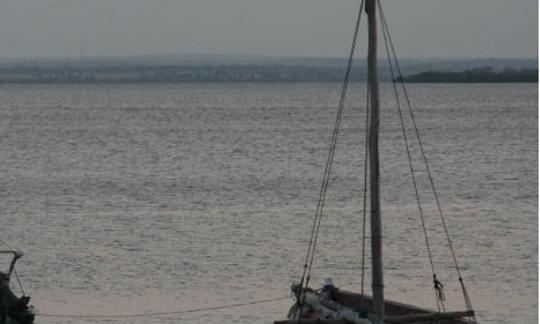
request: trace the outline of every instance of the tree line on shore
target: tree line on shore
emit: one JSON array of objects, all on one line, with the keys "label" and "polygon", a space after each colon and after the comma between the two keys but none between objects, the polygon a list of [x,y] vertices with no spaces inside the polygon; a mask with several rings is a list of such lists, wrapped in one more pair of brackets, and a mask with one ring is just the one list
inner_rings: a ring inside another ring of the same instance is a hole
[{"label": "tree line on shore", "polygon": [[[267,82],[342,82],[344,73],[344,67],[330,66],[297,66],[275,65],[183,65],[169,66],[120,65],[114,66],[79,67],[69,66],[44,67],[24,66],[0,67],[0,83],[173,83],[206,82],[212,83],[227,82],[244,82],[248,83]],[[404,81],[409,82],[538,82],[538,77],[537,69],[529,68],[516,70],[508,68],[498,72],[490,67],[482,67],[458,72],[427,71],[404,77]],[[366,80],[366,68],[353,69],[350,80],[362,82]],[[391,81],[389,74],[382,74],[381,81]]]},{"label": "tree line on shore", "polygon": [[423,82],[432,83],[436,82],[457,83],[486,82],[530,82],[538,82],[538,69],[527,68],[525,69],[514,69],[508,68],[498,72],[490,67],[481,67],[458,72],[451,72],[429,71],[402,78],[407,82]]}]

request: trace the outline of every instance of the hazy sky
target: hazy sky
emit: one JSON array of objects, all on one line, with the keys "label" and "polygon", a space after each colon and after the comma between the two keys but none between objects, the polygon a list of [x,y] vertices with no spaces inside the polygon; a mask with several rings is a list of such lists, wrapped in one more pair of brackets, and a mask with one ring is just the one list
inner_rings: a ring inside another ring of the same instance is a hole
[{"label": "hazy sky", "polygon": [[[356,11],[360,0],[0,0],[0,57],[108,56],[148,54],[253,54],[299,56],[345,56],[348,50]],[[382,0],[399,56],[413,58],[438,57],[535,57],[538,53],[538,0]]]}]

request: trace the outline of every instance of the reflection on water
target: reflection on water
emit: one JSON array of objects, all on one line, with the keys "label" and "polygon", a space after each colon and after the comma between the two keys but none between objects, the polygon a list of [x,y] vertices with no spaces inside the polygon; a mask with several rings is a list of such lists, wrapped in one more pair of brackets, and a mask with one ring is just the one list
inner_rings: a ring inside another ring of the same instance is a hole
[{"label": "reflection on water", "polygon": [[[96,314],[168,311],[226,304],[288,295],[290,283],[299,279],[335,113],[340,85],[299,84],[295,85],[94,85],[0,86],[0,186],[3,238],[28,252],[18,267],[37,307],[45,313]],[[409,85],[422,134],[471,297],[483,323],[531,323],[537,321],[537,85],[414,85]],[[434,308],[430,273],[390,87],[383,84],[382,186],[387,296],[394,299]],[[363,164],[363,85],[355,84],[352,89],[338,148],[325,218],[323,222],[313,281],[317,284],[330,275],[338,286],[359,290]],[[83,320],[40,318],[38,323],[268,323],[285,315],[290,303],[289,299],[263,305],[151,319]],[[438,276],[445,284],[451,309],[463,308],[454,271],[428,190],[423,192]],[[417,164],[422,189],[427,187],[425,175]]]}]

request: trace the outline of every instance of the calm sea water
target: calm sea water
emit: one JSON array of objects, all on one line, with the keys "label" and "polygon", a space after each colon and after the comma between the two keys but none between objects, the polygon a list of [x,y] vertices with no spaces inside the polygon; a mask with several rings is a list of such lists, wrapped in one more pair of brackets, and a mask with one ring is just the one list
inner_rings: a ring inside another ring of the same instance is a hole
[{"label": "calm sea water", "polygon": [[[291,282],[299,280],[316,203],[340,88],[337,84],[196,84],[188,85],[0,85],[0,176],[1,238],[27,252],[18,268],[38,310],[50,314],[125,314],[145,312],[167,312],[287,296]],[[417,84],[408,86],[442,204],[473,304],[482,323],[537,323],[537,262],[538,128],[537,85],[522,84]],[[434,308],[431,276],[395,106],[389,85],[383,85],[382,181],[386,291],[388,298]],[[314,287],[330,275],[338,287],[360,290],[362,184],[363,180],[364,84],[354,84],[351,89],[338,148],[313,274]],[[261,305],[154,318],[82,319],[38,317],[38,323],[268,323],[285,317],[292,300],[286,299]],[[438,275],[445,285],[450,309],[463,309],[456,277],[416,148],[412,148]]]}]

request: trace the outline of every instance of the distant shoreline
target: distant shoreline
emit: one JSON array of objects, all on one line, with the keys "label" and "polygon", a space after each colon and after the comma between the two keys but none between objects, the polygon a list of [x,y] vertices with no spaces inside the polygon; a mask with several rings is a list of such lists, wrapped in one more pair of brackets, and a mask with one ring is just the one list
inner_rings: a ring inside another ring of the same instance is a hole
[{"label": "distant shoreline", "polygon": [[[13,67],[0,69],[0,84],[5,83],[80,83],[84,84],[93,83],[229,83],[294,82],[339,82],[343,80],[344,68],[327,66],[242,65],[190,65],[156,66],[137,65],[137,66],[120,65],[116,66],[82,67],[65,66],[55,67]],[[351,77],[359,81],[365,78],[365,69],[357,69]]]},{"label": "distant shoreline", "polygon": [[[36,66],[13,66],[0,68],[0,84],[111,84],[126,83],[130,84],[145,83],[320,83],[343,82],[344,67],[338,66],[277,65],[179,65],[163,66],[141,65],[117,65],[115,66],[54,66],[50,67]],[[508,68],[497,71],[490,67],[481,67],[458,72],[450,72],[426,71],[404,77],[404,82],[451,83],[468,83],[477,82],[481,83],[522,82],[531,83],[538,82],[538,74],[537,69],[531,68],[516,69]],[[366,67],[358,67],[352,71],[351,82],[366,82]],[[383,82],[392,80],[388,74],[380,76]]]},{"label": "distant shoreline", "polygon": [[410,83],[538,83],[538,69],[522,69],[518,70],[512,69],[508,69],[498,72],[494,71],[491,67],[483,67],[457,72],[451,72],[429,71],[409,76],[404,77],[403,80]]}]

